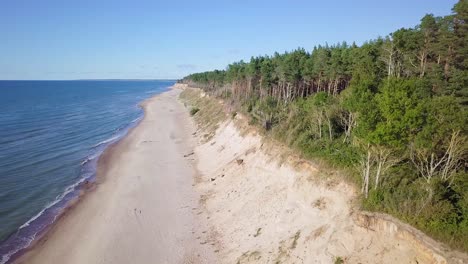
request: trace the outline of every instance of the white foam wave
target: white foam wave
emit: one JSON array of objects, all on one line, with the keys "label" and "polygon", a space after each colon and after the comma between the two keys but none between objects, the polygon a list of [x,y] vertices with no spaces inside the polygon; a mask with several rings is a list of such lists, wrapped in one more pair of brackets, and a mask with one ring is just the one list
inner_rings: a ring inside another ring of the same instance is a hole
[{"label": "white foam wave", "polygon": [[118,136],[113,136],[115,137],[112,137],[108,139],[102,141],[93,146],[93,148],[95,148],[102,145],[113,141],[119,138]]},{"label": "white foam wave", "polygon": [[96,154],[88,157],[79,164],[82,165],[83,165],[92,160],[98,157],[99,154]]},{"label": "white foam wave", "polygon": [[[55,200],[49,204],[37,214],[31,218],[25,223],[18,228],[18,231],[29,226],[32,222],[39,218],[42,214],[43,215],[46,210],[52,207],[64,199],[64,197],[75,189],[79,184],[83,183],[86,179],[87,178],[83,178],[81,179],[75,183],[67,187],[63,193],[61,195],[57,196]],[[31,237],[27,238],[25,236],[26,243],[2,256],[0,260],[0,264],[4,264],[8,262],[11,257],[19,251],[25,248],[29,247],[36,237],[37,233],[34,233]],[[58,215],[55,215],[54,218],[53,222],[55,221]]]},{"label": "white foam wave", "polygon": [[21,247],[19,247],[13,250],[8,252],[7,254],[3,255],[0,261],[0,264],[4,264],[8,262],[12,256],[18,252],[19,251],[25,248],[29,247],[34,240],[36,236],[36,234],[35,234],[30,238],[25,238],[25,239],[27,242]]},{"label": "white foam wave", "polygon": [[80,184],[86,179],[84,178],[81,179],[75,183],[67,187],[63,193],[61,195],[57,196],[55,200],[48,204],[47,204],[45,208],[44,208],[37,214],[27,221],[27,222],[20,226],[18,230],[19,230],[28,226],[35,220],[41,216],[46,210],[52,207],[61,201],[65,196],[71,192]]},{"label": "white foam wave", "polygon": [[131,121],[131,123],[134,123],[139,121],[144,117],[139,117]]},{"label": "white foam wave", "polygon": [[13,252],[9,252],[8,254],[2,256],[1,261],[0,259],[0,264],[5,264],[10,258],[12,254],[16,253],[17,252],[11,253]]}]

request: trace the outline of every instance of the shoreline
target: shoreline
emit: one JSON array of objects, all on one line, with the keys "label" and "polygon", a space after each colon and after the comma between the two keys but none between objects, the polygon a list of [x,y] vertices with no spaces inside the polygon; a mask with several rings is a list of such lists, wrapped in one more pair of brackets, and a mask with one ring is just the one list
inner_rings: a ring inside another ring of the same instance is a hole
[{"label": "shoreline", "polygon": [[[80,182],[76,187],[78,192],[79,192],[77,196],[68,201],[65,207],[61,209],[61,212],[57,215],[55,220],[42,230],[28,247],[21,249],[12,256],[6,263],[21,263],[31,251],[37,250],[37,246],[43,245],[49,238],[55,230],[57,225],[59,225],[63,218],[67,217],[81,202],[86,199],[87,195],[91,194],[96,188],[98,184],[104,182],[103,175],[99,175],[98,171],[102,165],[101,159],[109,159],[108,156],[112,155],[113,148],[114,148],[130,134],[132,130],[134,130],[144,118],[144,114],[141,119],[134,125],[128,129],[124,136],[109,144],[98,157],[95,174],[91,179]],[[143,100],[144,102],[150,98]],[[100,169],[105,171],[105,168]]]},{"label": "shoreline", "polygon": [[[133,120],[115,134],[93,146],[97,151],[87,155],[80,164],[83,175],[89,174],[80,178],[74,183],[66,187],[61,196],[54,201],[50,203],[38,213],[17,229],[16,233],[23,231],[22,228],[37,225],[36,221],[39,220],[45,221],[52,218],[54,219],[44,223],[44,227],[35,233],[28,245],[20,247],[15,247],[19,250],[13,253],[9,252],[6,260],[0,258],[0,263],[14,263],[24,255],[33,250],[36,245],[41,243],[46,238],[48,234],[61,219],[65,215],[77,205],[81,200],[85,198],[86,194],[95,188],[98,177],[99,160],[111,149],[125,138],[131,131],[137,127],[144,118],[144,109],[142,103],[160,94],[159,93],[141,101],[137,105],[142,111],[141,116]],[[1,243],[7,243],[14,234],[13,234]],[[48,213],[49,210],[59,210],[55,213]],[[170,90],[172,86],[166,88]],[[44,216],[46,219],[42,219]]]},{"label": "shoreline", "polygon": [[[79,263],[84,261],[81,256],[76,256],[71,261],[64,251],[54,255],[58,242],[57,241],[74,244],[74,247],[83,245],[78,239],[70,238],[75,231],[70,229],[77,224],[83,229],[93,229],[93,224],[83,224],[84,221],[78,221],[80,215],[84,215],[90,211],[90,205],[96,214],[100,209],[105,210],[106,202],[96,198],[98,197],[102,198],[104,188],[113,197],[119,194],[111,190],[110,185],[115,185],[117,180],[112,178],[112,171],[121,166],[118,161],[122,159],[123,152],[126,156],[132,153],[135,143],[135,138],[145,130],[141,127],[149,122],[150,109],[155,102],[180,88],[171,85],[168,90],[141,101],[138,105],[143,109],[144,113],[142,118],[132,127],[127,132],[121,139],[108,145],[97,161],[96,175],[94,182],[84,183],[79,195],[59,215],[53,224],[46,228],[40,238],[36,240],[18,256],[9,261],[12,263],[45,263],[56,262],[57,259],[64,261],[66,259],[67,263]],[[141,213],[140,209],[132,211],[136,213]],[[108,230],[111,234],[119,230]],[[119,228],[126,227],[123,225],[119,225]],[[94,257],[100,257],[96,253]],[[107,194],[105,198],[110,198]],[[55,243],[55,247],[50,245]],[[165,124],[159,124],[161,127]]]},{"label": "shoreline", "polygon": [[[283,159],[288,150],[269,142],[249,127],[247,119],[240,114],[230,119],[221,108],[212,107],[222,103],[201,93],[195,95],[196,105],[184,98],[184,104],[178,99],[181,91],[189,91],[186,86],[176,85],[169,90],[140,102],[145,112],[143,119],[119,141],[109,146],[99,159],[95,183],[89,185],[77,201],[72,205],[37,243],[14,263],[44,264],[49,263],[191,263],[296,263],[297,259],[307,262],[333,263],[337,258],[352,263],[451,263],[465,256],[447,255],[426,245],[419,237],[413,237],[413,230],[388,218],[385,222],[377,216],[358,211],[352,204],[356,190],[333,175],[337,172],[307,162],[293,155]],[[210,127],[194,125],[194,121],[201,122],[204,117],[219,122]],[[191,119],[188,109],[199,106],[199,113]],[[212,114],[218,110],[226,116],[220,121]]]}]

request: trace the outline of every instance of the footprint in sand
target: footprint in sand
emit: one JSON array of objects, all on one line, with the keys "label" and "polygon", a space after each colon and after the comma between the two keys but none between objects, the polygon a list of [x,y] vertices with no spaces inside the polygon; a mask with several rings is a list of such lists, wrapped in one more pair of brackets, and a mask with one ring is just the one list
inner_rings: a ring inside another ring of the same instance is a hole
[{"label": "footprint in sand", "polygon": [[176,138],[176,137],[175,133],[171,131],[170,134],[170,136],[169,136],[171,140],[177,139]]}]

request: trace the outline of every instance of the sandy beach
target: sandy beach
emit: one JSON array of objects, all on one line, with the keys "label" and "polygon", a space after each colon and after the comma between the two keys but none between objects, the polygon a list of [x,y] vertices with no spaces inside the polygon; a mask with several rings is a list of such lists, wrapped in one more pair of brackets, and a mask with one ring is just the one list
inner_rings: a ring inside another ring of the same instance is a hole
[{"label": "sandy beach", "polygon": [[193,152],[193,135],[194,127],[184,106],[177,100],[180,89],[172,89],[142,103],[145,113],[144,120],[121,141],[106,151],[99,161],[97,183],[80,201],[63,216],[36,246],[16,262],[21,263],[154,263],[217,263],[210,245],[201,245],[193,232],[205,225],[202,216],[197,216],[194,211],[200,198],[192,187],[195,171],[193,158],[189,155]]},{"label": "sandy beach", "polygon": [[[171,90],[143,102],[146,117],[124,139],[106,151],[99,161],[97,181],[76,205],[65,213],[58,222],[32,249],[19,259],[16,263],[77,263],[320,263],[409,263],[461,263],[468,258],[464,254],[450,255],[444,247],[413,228],[390,217],[362,213],[355,206],[356,190],[340,178],[338,172],[304,160],[278,145],[267,141],[252,128],[241,114],[231,118],[224,118],[223,104],[199,91],[177,84]],[[188,112],[196,100],[201,111],[192,119]],[[182,101],[178,97],[184,88],[193,93]],[[212,123],[208,126],[199,121],[203,115]]]}]

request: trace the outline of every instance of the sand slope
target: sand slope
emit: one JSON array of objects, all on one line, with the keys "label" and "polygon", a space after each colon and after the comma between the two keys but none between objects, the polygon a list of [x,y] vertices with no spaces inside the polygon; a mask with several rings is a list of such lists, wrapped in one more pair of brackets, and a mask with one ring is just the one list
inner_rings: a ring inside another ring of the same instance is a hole
[{"label": "sand slope", "polygon": [[145,116],[143,121],[125,138],[104,155],[99,162],[98,186],[84,197],[73,209],[69,211],[39,244],[18,262],[31,263],[67,263],[71,264],[96,263],[216,263],[211,245],[201,245],[192,231],[204,225],[203,218],[195,215],[193,210],[197,205],[199,197],[192,189],[194,171],[190,158],[183,155],[191,152],[193,145],[191,134],[193,127],[188,114],[183,106],[177,99],[180,90],[173,89],[165,93],[144,102]]},{"label": "sand slope", "polygon": [[280,165],[279,152],[263,143],[261,137],[254,134],[242,136],[233,121],[225,121],[211,140],[200,145],[196,150],[199,162],[200,177],[196,188],[203,194],[201,202],[210,219],[210,231],[207,239],[213,238],[221,259],[230,260],[223,263],[332,263],[339,257],[347,263],[434,263],[432,259],[405,240],[358,226],[353,220],[353,207],[350,203],[355,196],[353,190],[346,184],[307,164],[297,164],[292,158]]},{"label": "sand slope", "polygon": [[211,139],[206,139],[207,131],[197,130],[183,105],[178,99],[180,92],[177,85],[174,89],[144,102],[145,118],[126,138],[106,152],[99,162],[98,183],[76,206],[69,211],[37,246],[17,262],[24,263],[263,263],[334,263],[338,258],[347,263],[446,263],[443,258],[429,250],[413,236],[411,227],[404,227],[405,232],[397,231],[402,225],[391,220],[372,220],[354,209],[355,190],[331,172],[293,156],[277,145],[266,142],[254,132],[246,133],[247,121],[240,115],[221,123]]}]

